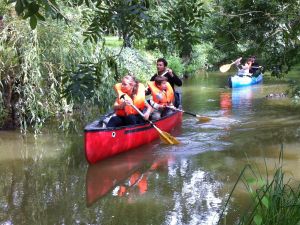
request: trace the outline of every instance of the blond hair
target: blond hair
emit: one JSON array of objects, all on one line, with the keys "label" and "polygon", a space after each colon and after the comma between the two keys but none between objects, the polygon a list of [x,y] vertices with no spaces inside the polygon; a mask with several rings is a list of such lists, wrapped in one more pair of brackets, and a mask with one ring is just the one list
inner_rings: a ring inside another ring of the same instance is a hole
[{"label": "blond hair", "polygon": [[130,73],[126,75],[122,78],[128,80],[129,82],[133,87],[132,95],[133,95],[137,94],[139,83],[139,82],[135,76],[132,74]]}]

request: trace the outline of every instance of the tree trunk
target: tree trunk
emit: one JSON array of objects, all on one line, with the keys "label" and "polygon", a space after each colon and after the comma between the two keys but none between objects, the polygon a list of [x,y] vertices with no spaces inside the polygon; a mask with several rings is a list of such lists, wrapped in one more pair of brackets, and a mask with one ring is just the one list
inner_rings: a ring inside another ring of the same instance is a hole
[{"label": "tree trunk", "polygon": [[15,81],[14,72],[10,70],[9,72],[8,70],[8,74],[5,79],[1,80],[1,82],[3,86],[2,94],[4,110],[4,120],[2,123],[2,129],[14,129],[18,127],[19,125],[16,110],[16,102],[17,104],[19,98],[19,94],[15,92]]},{"label": "tree trunk", "polygon": [[123,33],[123,46],[126,47],[127,47],[131,48],[132,46],[132,39],[130,35],[125,33]]}]

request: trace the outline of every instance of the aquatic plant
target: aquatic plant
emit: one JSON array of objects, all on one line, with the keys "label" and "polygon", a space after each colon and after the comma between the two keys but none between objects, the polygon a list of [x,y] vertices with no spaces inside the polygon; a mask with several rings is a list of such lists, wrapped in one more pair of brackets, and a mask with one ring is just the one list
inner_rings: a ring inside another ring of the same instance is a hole
[{"label": "aquatic plant", "polygon": [[[221,220],[224,215],[229,203],[238,184],[242,182],[247,190],[251,198],[250,206],[239,220],[238,224],[243,225],[253,224],[260,225],[273,225],[277,224],[284,225],[297,225],[300,221],[300,184],[296,185],[292,184],[292,179],[287,179],[286,174],[283,169],[283,147],[282,145],[280,152],[278,165],[275,165],[274,173],[272,176],[267,172],[267,178],[263,177],[261,172],[256,170],[252,165],[246,165],[240,174],[230,194],[220,215],[220,218],[218,224],[221,224]],[[267,166],[265,161],[265,168],[268,172]],[[249,171],[252,175],[248,175]]]}]

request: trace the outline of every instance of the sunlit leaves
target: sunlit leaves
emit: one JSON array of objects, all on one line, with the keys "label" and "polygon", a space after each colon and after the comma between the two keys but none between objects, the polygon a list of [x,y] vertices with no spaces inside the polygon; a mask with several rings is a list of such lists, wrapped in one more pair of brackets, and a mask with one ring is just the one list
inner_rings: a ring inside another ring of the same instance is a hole
[{"label": "sunlit leaves", "polygon": [[177,0],[173,5],[168,8],[168,11],[163,14],[161,18],[161,23],[162,27],[170,32],[170,37],[177,47],[182,57],[190,57],[192,50],[194,45],[200,43],[200,29],[203,23],[204,18],[208,16],[208,11],[205,10],[202,2],[199,2],[191,0]]},{"label": "sunlit leaves", "polygon": [[143,0],[116,0],[114,1],[106,1],[101,4],[97,4],[94,17],[93,17],[88,29],[85,33],[87,40],[93,41],[97,42],[101,37],[104,33],[114,32],[112,33],[118,33],[123,39],[125,47],[131,47],[132,43],[132,38],[138,38],[142,36],[143,32],[143,25],[145,21],[149,19],[149,17],[147,14],[147,2]]},{"label": "sunlit leaves", "polygon": [[17,14],[25,19],[30,18],[29,21],[30,25],[32,29],[35,29],[37,25],[37,21],[40,20],[45,21],[45,19],[46,15],[51,17],[54,18],[63,19],[67,20],[67,18],[62,14],[56,1],[57,0],[46,0],[48,1],[40,0],[12,0],[6,2],[11,3],[15,3],[15,10]]},{"label": "sunlit leaves", "polygon": [[256,225],[261,225],[262,223],[262,217],[258,214],[254,216],[254,221]]}]

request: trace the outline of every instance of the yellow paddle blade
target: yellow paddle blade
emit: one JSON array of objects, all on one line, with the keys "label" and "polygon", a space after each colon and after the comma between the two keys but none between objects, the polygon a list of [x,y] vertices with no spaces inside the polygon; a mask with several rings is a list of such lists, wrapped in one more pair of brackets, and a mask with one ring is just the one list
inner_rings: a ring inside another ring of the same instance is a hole
[{"label": "yellow paddle blade", "polygon": [[228,71],[230,68],[232,64],[224,64],[226,65],[222,65],[219,69],[220,69],[220,72],[224,73]]},{"label": "yellow paddle blade", "polygon": [[208,122],[212,119],[211,118],[203,116],[201,116],[197,115],[197,117],[199,121],[199,122],[204,123]]},{"label": "yellow paddle blade", "polygon": [[163,131],[156,126],[156,125],[151,122],[151,125],[159,132],[160,138],[165,144],[169,144],[176,145],[181,143],[176,139],[176,138],[172,136],[168,133]]},{"label": "yellow paddle blade", "polygon": [[160,134],[160,138],[163,143],[167,144],[176,145],[181,143],[174,137],[168,133],[163,131],[161,131]]}]

